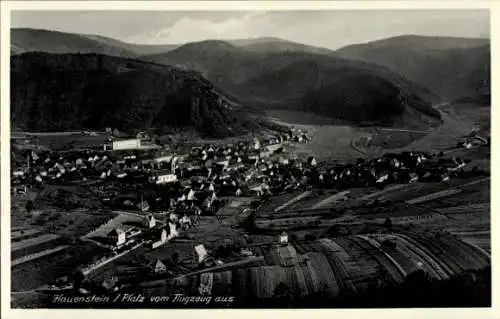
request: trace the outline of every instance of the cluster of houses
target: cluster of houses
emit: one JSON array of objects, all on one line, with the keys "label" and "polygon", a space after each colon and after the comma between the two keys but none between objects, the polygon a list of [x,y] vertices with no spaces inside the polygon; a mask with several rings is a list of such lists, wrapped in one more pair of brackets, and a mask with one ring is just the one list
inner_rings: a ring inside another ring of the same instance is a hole
[{"label": "cluster of houses", "polygon": [[[283,164],[290,163],[284,140],[310,141],[309,136],[301,132],[291,131],[284,134],[261,140],[257,138],[250,141],[233,144],[196,146],[181,153],[155,150],[138,152],[134,151],[113,152],[90,150],[60,153],[46,151],[38,152],[32,151],[26,154],[26,164],[12,171],[12,180],[14,185],[42,185],[46,183],[62,184],[66,183],[83,184],[96,190],[104,200],[111,200],[113,196],[123,194],[124,190],[131,185],[143,185],[148,188],[154,189],[166,185],[177,190],[170,193],[174,202],[187,202],[188,206],[195,201],[201,201],[203,208],[210,208],[215,198],[215,193],[220,192],[225,195],[238,196],[246,194],[259,196],[269,192],[269,188],[266,183],[269,179],[270,168],[274,165],[273,160]],[[133,146],[131,142],[123,144]]]},{"label": "cluster of houses", "polygon": [[444,158],[442,154],[434,154],[423,152],[403,152],[396,154],[386,154],[381,157],[367,161],[360,159],[354,164],[338,166],[319,173],[317,177],[323,184],[338,184],[348,186],[383,186],[391,182],[406,183],[412,183],[418,181],[436,182],[443,181],[448,181],[450,177],[457,176],[463,169],[466,165],[464,160],[456,157],[448,158]]},{"label": "cluster of houses", "polygon": [[315,187],[348,187],[381,186],[393,182],[446,181],[460,173],[465,165],[464,160],[457,158],[445,159],[442,154],[411,152],[389,154],[370,160],[358,159],[355,163],[327,168],[318,168],[316,159],[312,156],[303,161],[287,151],[287,140],[301,139],[310,140],[303,132],[290,131],[283,135],[230,144],[193,146],[180,153],[168,151],[134,152],[117,153],[90,151],[63,153],[31,153],[28,157],[28,167],[13,172],[13,180],[35,183],[72,181],[78,183],[85,183],[105,201],[117,208],[147,211],[151,210],[160,211],[166,214],[174,212],[179,216],[197,217],[202,213],[215,212],[223,203],[220,197],[245,196],[254,197],[267,196]]}]

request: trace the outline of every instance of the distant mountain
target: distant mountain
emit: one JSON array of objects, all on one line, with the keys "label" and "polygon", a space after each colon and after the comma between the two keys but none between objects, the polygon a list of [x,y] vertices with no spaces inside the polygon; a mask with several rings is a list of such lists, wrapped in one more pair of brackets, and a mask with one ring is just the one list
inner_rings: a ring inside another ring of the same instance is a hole
[{"label": "distant mountain", "polygon": [[117,40],[112,38],[96,35],[83,35],[92,40],[115,47],[119,47],[131,52],[138,56],[142,55],[146,55],[163,53],[168,52],[175,49],[181,45],[175,44],[153,45],[137,44],[129,43]]},{"label": "distant mountain", "polygon": [[157,65],[135,60],[95,54],[64,54],[26,53],[11,57],[11,121],[13,126],[29,130],[65,130],[86,128],[99,129],[111,127],[127,131],[138,129],[176,129],[193,128],[207,136],[225,136],[243,133],[257,127],[257,121],[251,120],[245,111],[237,108],[209,82],[198,74],[162,65]]},{"label": "distant mountain", "polygon": [[237,40],[228,40],[227,42],[246,50],[259,53],[266,53],[287,52],[285,51],[296,52],[310,53],[321,54],[331,54],[334,52],[329,49],[303,44],[281,39],[277,38],[271,38],[266,37],[262,38],[251,39]]},{"label": "distant mountain", "polygon": [[[113,65],[125,60],[106,58],[103,69],[97,78],[99,82],[104,80],[105,85],[92,84],[91,90],[105,86],[112,97],[105,97],[105,91],[92,91],[91,95],[100,94],[90,105],[103,105],[99,100],[115,105],[124,105],[124,109],[135,109],[138,96],[145,101],[164,101],[153,88],[164,80],[166,69],[177,75],[183,69],[185,74],[195,74],[191,70],[202,74],[195,76],[201,82],[209,80],[208,86],[216,85],[219,96],[241,103],[247,109],[265,109],[269,107],[302,110],[354,122],[381,121],[388,125],[410,125],[398,119],[411,110],[421,123],[423,119],[439,119],[439,113],[430,106],[441,99],[426,87],[413,83],[386,66],[340,58],[330,51],[275,38],[263,38],[225,41],[211,40],[190,43],[180,46],[138,46],[105,37],[89,35],[77,35],[50,31],[26,29],[13,29],[11,51],[21,52],[32,51],[61,52],[88,52],[136,58],[148,62],[129,72],[116,72],[114,65],[109,75],[104,76],[105,72],[110,72],[106,63]],[[48,74],[56,73],[56,83],[62,77],[74,76],[82,80],[69,80],[60,86],[75,94],[79,91],[72,87],[73,81],[80,90],[96,80],[88,75],[89,70],[79,70],[76,63],[88,64],[86,58],[76,55],[54,58],[59,64],[52,65],[51,59],[41,55],[39,63],[48,63]],[[109,115],[105,120],[117,125],[123,118],[125,127],[145,124],[156,125],[156,119],[145,119],[158,113],[144,113],[139,121],[127,121],[121,109],[112,110],[120,116]],[[65,127],[74,125],[105,124],[89,112],[82,115],[75,124],[73,117],[67,118],[68,123],[55,125]],[[33,82],[39,81],[42,87],[59,92],[44,79],[27,81],[22,75],[16,74],[14,80],[32,95]],[[168,50],[168,52],[137,57],[140,51]],[[188,116],[182,123],[195,125],[200,131],[204,127]],[[22,125],[28,125],[22,110],[18,115],[14,114]],[[58,108],[57,103],[43,102],[43,98],[50,99],[48,93],[42,93],[42,103]],[[21,95],[16,97],[19,105],[24,105],[28,100]],[[56,124],[46,123],[33,123],[32,127]],[[114,101],[116,96],[126,96],[126,100]],[[68,99],[77,104],[85,103],[75,98]],[[28,61],[36,61],[35,56],[29,55]],[[140,81],[144,81],[145,88],[141,88]],[[151,63],[162,64],[153,68]],[[162,108],[154,104],[155,111]],[[159,126],[173,123],[161,122]],[[179,86],[174,87],[177,96]],[[87,110],[86,103],[82,110]]]},{"label": "distant mountain", "polygon": [[[437,102],[439,98],[429,90],[415,85],[399,75],[382,66],[343,59],[330,55],[299,52],[252,52],[223,41],[204,41],[185,45],[165,54],[143,57],[147,60],[198,71],[210,80],[239,99],[243,103],[262,108],[270,107],[309,111],[315,113],[354,122],[371,121],[382,121],[388,125],[405,112],[406,106],[414,106],[427,117],[438,119],[440,114],[431,107],[430,102]],[[387,95],[377,96],[377,90],[387,90]],[[404,102],[402,96],[410,96],[410,105]]]},{"label": "distant mountain", "polygon": [[[11,54],[17,54],[38,51],[52,53],[95,53],[126,57],[134,57],[146,55],[150,55],[163,54],[171,51],[183,45],[184,44],[170,44],[150,45],[129,43],[108,37],[98,35],[84,34],[77,34],[46,30],[25,28],[15,28],[11,30]],[[301,44],[277,38],[267,37],[260,38],[227,40],[226,42],[246,50],[256,52],[275,52],[286,51],[331,54],[331,50]]]},{"label": "distant mountain", "polygon": [[137,55],[133,52],[126,49],[126,48],[94,40],[82,35],[45,30],[21,28],[17,29],[11,29],[11,53],[18,54],[37,51],[51,53],[94,53],[125,57],[133,57]]},{"label": "distant mountain", "polygon": [[262,54],[245,50],[243,48],[237,47],[225,41],[215,40],[206,40],[208,41],[195,42],[186,44],[169,52],[156,55],[150,55],[141,57],[142,60],[158,63],[176,66],[188,70],[195,70],[201,73],[210,80],[219,85],[226,85],[246,79],[246,74],[240,71],[241,69],[264,57]]},{"label": "distant mountain", "polygon": [[362,44],[351,45],[340,49],[335,52],[339,57],[382,65],[402,75],[411,81],[423,86],[437,93],[447,100],[454,100],[462,97],[489,94],[490,90],[490,39],[412,36],[400,36]]},{"label": "distant mountain", "polygon": [[440,115],[429,102],[423,99],[411,89],[411,84],[391,81],[387,75],[381,72],[374,72],[368,68],[356,67],[342,61],[319,62],[315,59],[305,59],[290,64],[277,71],[270,71],[234,87],[232,92],[243,99],[262,105],[272,105],[277,108],[305,111],[357,124],[373,124],[387,126],[422,127],[439,123]]}]

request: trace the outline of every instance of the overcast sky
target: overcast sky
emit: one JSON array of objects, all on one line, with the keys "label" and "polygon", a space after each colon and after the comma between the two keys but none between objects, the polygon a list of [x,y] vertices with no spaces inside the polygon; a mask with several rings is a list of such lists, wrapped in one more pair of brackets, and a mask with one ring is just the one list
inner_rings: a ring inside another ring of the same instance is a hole
[{"label": "overcast sky", "polygon": [[411,34],[436,36],[489,37],[489,12],[484,10],[373,10],[353,11],[276,11],[270,12],[248,11],[123,11],[12,11],[11,26],[55,30],[74,33],[95,34],[110,37],[128,42],[146,44],[175,44],[210,39],[224,39],[251,38],[269,36],[334,49],[350,44],[365,42],[398,35]]}]

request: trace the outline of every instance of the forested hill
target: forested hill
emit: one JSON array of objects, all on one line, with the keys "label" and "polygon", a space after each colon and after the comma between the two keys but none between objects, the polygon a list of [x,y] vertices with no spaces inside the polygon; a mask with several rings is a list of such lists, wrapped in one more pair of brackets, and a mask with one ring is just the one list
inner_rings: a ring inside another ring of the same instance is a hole
[{"label": "forested hill", "polygon": [[239,108],[234,108],[227,99],[207,80],[197,73],[166,66],[129,59],[96,54],[68,54],[27,53],[11,57],[11,120],[14,127],[35,131],[48,131],[90,128],[95,129],[102,129],[106,127],[115,127],[122,130],[129,130],[149,128],[168,129],[177,129],[192,128],[207,136],[225,136],[238,134],[254,129],[256,124],[250,120],[247,113]]}]

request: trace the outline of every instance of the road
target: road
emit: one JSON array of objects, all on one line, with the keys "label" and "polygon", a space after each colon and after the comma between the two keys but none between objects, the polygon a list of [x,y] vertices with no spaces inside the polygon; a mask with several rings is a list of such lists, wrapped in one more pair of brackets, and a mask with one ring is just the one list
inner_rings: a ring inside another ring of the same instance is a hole
[{"label": "road", "polygon": [[71,246],[67,245],[62,245],[64,246],[59,246],[52,249],[48,249],[34,254],[24,256],[11,261],[11,267],[14,266],[43,257],[63,250]]},{"label": "road", "polygon": [[428,134],[433,132],[431,131],[413,130],[407,129],[388,128],[387,128],[380,128],[379,130],[383,132],[406,132],[411,133]]}]

